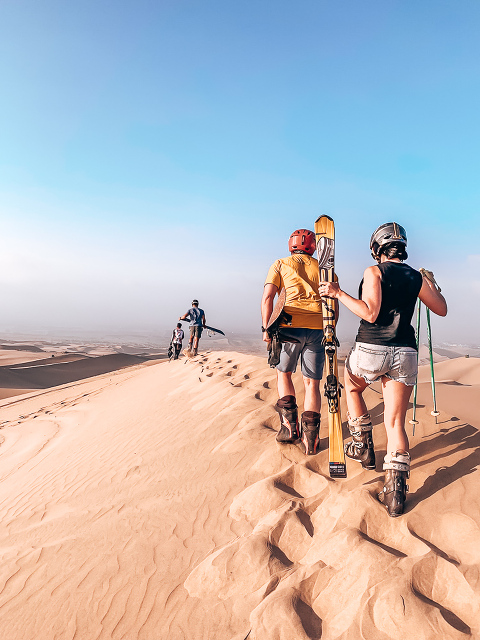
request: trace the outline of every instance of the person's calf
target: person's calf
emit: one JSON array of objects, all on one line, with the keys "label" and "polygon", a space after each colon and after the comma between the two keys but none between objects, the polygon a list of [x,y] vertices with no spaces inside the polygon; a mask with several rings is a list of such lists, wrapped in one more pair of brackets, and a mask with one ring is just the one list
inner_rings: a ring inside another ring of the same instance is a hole
[{"label": "person's calf", "polygon": [[305,390],[304,410],[313,412],[320,413],[321,405],[320,380],[312,379],[304,377],[303,378],[303,382]]}]

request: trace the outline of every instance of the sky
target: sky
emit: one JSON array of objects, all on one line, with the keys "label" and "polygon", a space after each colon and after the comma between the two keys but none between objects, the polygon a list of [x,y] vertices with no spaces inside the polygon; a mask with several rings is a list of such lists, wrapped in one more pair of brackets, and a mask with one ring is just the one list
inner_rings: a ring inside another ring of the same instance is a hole
[{"label": "sky", "polygon": [[[209,323],[227,332],[258,333],[261,323],[259,308],[265,276],[272,261],[288,254],[288,237],[295,228],[312,228],[318,215],[330,215],[336,224],[336,269],[342,288],[354,295],[365,268],[372,264],[368,242],[376,226],[394,220],[407,228],[410,265],[432,269],[450,306],[448,317],[432,319],[433,341],[479,344],[480,284],[480,59],[480,4],[475,0],[424,0],[420,3],[391,0],[288,1],[95,0],[65,1],[3,0],[0,7],[0,211],[2,226],[0,237],[0,338],[27,331],[91,331],[100,336],[113,331],[157,331],[171,328],[197,297]],[[345,310],[338,325],[339,336],[353,339],[358,320]]]}]

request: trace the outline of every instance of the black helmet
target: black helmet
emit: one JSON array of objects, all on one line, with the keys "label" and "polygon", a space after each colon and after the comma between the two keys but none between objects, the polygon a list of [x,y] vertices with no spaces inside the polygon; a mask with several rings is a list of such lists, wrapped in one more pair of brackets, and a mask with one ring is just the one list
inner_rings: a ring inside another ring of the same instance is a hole
[{"label": "black helmet", "polygon": [[377,228],[375,232],[372,234],[370,242],[370,247],[373,258],[377,259],[379,255],[378,253],[380,248],[392,243],[400,243],[407,247],[407,237],[405,229],[402,226],[395,222],[390,222],[384,224]]},{"label": "black helmet", "polygon": [[192,305],[197,305],[197,307],[199,303],[197,299],[195,299],[192,301]]}]

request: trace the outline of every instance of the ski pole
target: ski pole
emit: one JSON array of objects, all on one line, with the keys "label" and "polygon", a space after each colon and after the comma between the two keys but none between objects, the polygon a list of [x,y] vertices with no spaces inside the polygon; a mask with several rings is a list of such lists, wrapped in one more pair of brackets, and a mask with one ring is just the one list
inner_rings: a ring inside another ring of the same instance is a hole
[{"label": "ski pole", "polygon": [[412,418],[409,423],[413,425],[412,430],[412,437],[415,433],[415,425],[418,424],[418,420],[416,420],[416,405],[417,401],[418,381],[418,362],[419,358],[420,336],[420,328],[421,306],[421,302],[418,298],[417,307],[417,321],[416,332],[417,354],[417,377],[414,388],[413,410]]},{"label": "ski pole", "polygon": [[426,310],[427,326],[427,335],[429,352],[430,362],[431,377],[431,381],[433,400],[433,410],[430,414],[435,417],[435,422],[437,425],[437,416],[439,415],[439,411],[437,410],[436,401],[435,381],[434,372],[433,354],[432,347],[431,331],[430,320],[430,311],[427,306]]}]

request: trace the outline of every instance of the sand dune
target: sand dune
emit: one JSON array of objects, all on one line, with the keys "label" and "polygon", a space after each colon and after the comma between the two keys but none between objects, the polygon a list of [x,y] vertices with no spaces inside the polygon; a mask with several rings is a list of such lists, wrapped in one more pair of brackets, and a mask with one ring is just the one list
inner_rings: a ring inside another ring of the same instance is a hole
[{"label": "sand dune", "polygon": [[[420,344],[418,352],[419,365],[428,364],[430,361],[429,350],[427,345],[423,344]],[[453,356],[449,355],[443,349],[443,353],[439,352],[442,350],[432,349],[432,355],[434,363],[441,362],[448,360]]]},{"label": "sand dune", "polygon": [[25,351],[29,353],[42,353],[45,351],[41,347],[36,344],[28,344],[16,342],[11,344],[0,344],[0,349],[2,350]]},{"label": "sand dune", "polygon": [[[434,368],[435,376],[435,380],[441,382],[446,382],[453,381],[459,384],[470,385],[480,385],[480,358],[471,358],[459,357],[461,358],[449,359],[435,364]],[[424,381],[430,378],[430,371],[429,367],[423,367],[419,373],[419,381]]]},{"label": "sand dune", "polygon": [[0,366],[6,366],[39,360],[48,358],[55,354],[53,351],[47,352],[40,349],[35,350],[19,349],[15,349],[2,345],[0,348]]},{"label": "sand dune", "polygon": [[[417,429],[412,444],[413,461],[407,514],[391,520],[374,496],[381,486],[381,461],[386,445],[380,426],[375,427],[377,470],[368,472],[349,462],[347,480],[329,479],[325,418],[322,422],[322,453],[306,459],[295,446],[275,444],[276,423],[274,373],[263,358],[228,352],[213,352],[190,361],[180,360],[127,369],[1,402],[0,491],[0,629],[10,640],[111,640],[208,640],[394,639],[411,637],[417,640],[480,638],[480,501],[478,495],[479,423],[471,408],[479,404],[473,388],[440,381],[439,388],[471,392],[449,415],[443,406],[437,425],[432,415],[428,368],[421,372]],[[476,381],[476,369],[463,369],[469,358],[438,363],[442,374]],[[383,405],[377,389],[370,388],[366,396],[376,426],[381,424]],[[53,367],[38,367],[39,375],[49,376]],[[19,367],[17,375],[28,375],[29,368]]]},{"label": "sand dune", "polygon": [[126,367],[143,363],[148,359],[144,357],[124,354],[112,354],[95,357],[87,357],[83,355],[75,354],[51,358],[8,366],[0,367],[0,388],[7,389],[39,389],[57,386],[114,371]]}]

